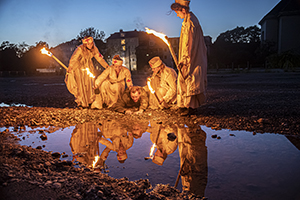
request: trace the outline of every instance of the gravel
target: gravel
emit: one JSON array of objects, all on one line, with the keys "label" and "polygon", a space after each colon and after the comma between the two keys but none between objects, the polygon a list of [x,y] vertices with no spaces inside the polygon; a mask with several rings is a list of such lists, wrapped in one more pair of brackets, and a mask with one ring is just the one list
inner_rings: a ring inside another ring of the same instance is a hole
[{"label": "gravel", "polygon": [[[62,76],[16,77],[0,77],[0,103],[10,104],[24,104],[32,107],[0,107],[1,114],[0,119],[0,127],[14,127],[15,131],[25,126],[39,127],[44,126],[67,127],[86,122],[97,122],[104,119],[115,119],[138,122],[142,123],[151,119],[165,123],[187,124],[188,126],[205,125],[217,130],[225,129],[250,131],[254,133],[277,133],[296,137],[300,137],[300,72],[289,73],[284,73],[211,74],[208,75],[208,102],[198,109],[194,116],[180,117],[176,110],[164,110],[160,111],[148,110],[141,115],[135,116],[124,115],[107,110],[80,109],[76,107],[73,96],[68,92],[64,84]],[[173,187],[166,185],[151,186],[148,180],[129,181],[127,178],[115,179],[101,173],[96,173],[92,170],[75,168],[71,162],[61,161],[54,154],[41,150],[15,144],[16,138],[8,130],[1,132],[0,153],[0,193],[4,199],[115,199],[203,199],[192,194],[182,193]],[[144,86],[146,75],[133,75],[134,84]]]}]

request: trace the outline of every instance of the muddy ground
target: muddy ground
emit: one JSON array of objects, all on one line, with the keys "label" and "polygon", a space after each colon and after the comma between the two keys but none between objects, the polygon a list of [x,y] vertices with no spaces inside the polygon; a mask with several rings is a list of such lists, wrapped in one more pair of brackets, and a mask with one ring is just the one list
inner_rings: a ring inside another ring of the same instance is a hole
[{"label": "muddy ground", "polygon": [[[161,123],[167,123],[188,124],[188,126],[203,125],[216,129],[246,130],[256,133],[276,133],[300,137],[300,72],[288,73],[283,73],[212,74],[208,74],[208,102],[199,109],[196,114],[188,117],[180,117],[175,110],[164,110],[160,111],[148,110],[140,116],[129,116],[112,112],[108,110],[93,110],[76,108],[74,98],[67,90],[64,84],[62,76],[14,77],[0,77],[0,103],[11,104],[16,103],[25,104],[33,107],[1,107],[0,127],[13,127],[17,130],[25,126],[49,126],[66,127],[89,121],[96,122],[100,119],[117,119],[131,121],[147,121],[151,119]],[[37,149],[17,145],[11,142],[15,138],[8,132],[4,130],[1,134],[0,159],[0,195],[6,199],[148,199],[202,199],[192,194],[181,193],[173,187],[163,185],[151,186],[147,180],[128,181],[126,178],[117,180],[100,173],[96,173],[87,169],[75,169],[72,163],[60,161],[56,155]],[[133,75],[134,85],[145,85],[145,75]],[[151,187],[155,189],[150,192],[145,191]]]}]

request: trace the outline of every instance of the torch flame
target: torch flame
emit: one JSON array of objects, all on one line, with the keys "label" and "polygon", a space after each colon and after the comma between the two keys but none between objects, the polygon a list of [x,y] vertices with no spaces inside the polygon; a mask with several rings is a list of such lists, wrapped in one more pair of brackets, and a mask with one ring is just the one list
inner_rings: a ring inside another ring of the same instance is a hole
[{"label": "torch flame", "polygon": [[165,34],[157,32],[154,30],[150,29],[146,27],[145,26],[146,32],[146,33],[155,35],[155,36],[160,38],[161,39],[169,46],[170,46],[169,41],[167,39]]},{"label": "torch flame", "polygon": [[147,80],[147,84],[149,89],[152,94],[156,93],[155,92],[155,91],[151,86],[151,82],[149,77]]},{"label": "torch flame", "polygon": [[156,145],[155,143],[154,143],[151,148],[150,151],[149,155],[151,159],[154,157],[153,155]]},{"label": "torch flame", "polygon": [[90,71],[89,68],[84,68],[86,69],[81,69],[87,71],[87,75],[92,78],[96,78],[95,77]]},{"label": "torch flame", "polygon": [[98,161],[100,157],[97,155],[96,157],[95,155],[95,160],[93,161],[92,168],[95,168],[95,166]]},{"label": "torch flame", "polygon": [[42,54],[45,54],[51,57],[52,57],[52,53],[46,50],[45,46],[44,48],[43,48],[40,50]]}]

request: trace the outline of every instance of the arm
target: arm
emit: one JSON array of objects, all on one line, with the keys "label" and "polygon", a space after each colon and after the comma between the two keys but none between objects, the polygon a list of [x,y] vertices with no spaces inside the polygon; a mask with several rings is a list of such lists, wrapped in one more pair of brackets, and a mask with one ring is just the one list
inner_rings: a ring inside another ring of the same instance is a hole
[{"label": "arm", "polygon": [[104,70],[102,74],[99,75],[95,81],[95,88],[101,87],[100,86],[103,82],[108,77],[110,73],[110,68],[108,68]]},{"label": "arm", "polygon": [[82,54],[82,50],[81,50],[80,46],[76,48],[71,57],[69,62],[69,66],[67,72],[69,73],[73,71],[78,67],[78,63],[81,58]]},{"label": "arm", "polygon": [[164,97],[163,96],[163,100],[167,103],[175,96],[177,91],[177,87],[176,83],[177,75],[175,71],[171,69],[170,74],[169,73],[165,80],[168,87],[168,89]]},{"label": "arm", "polygon": [[148,94],[147,96],[146,90],[145,92],[143,88],[141,88],[142,92],[141,93],[140,102],[140,106],[139,111],[142,112],[147,109],[149,101]]},{"label": "arm", "polygon": [[126,68],[125,75],[125,80],[128,88],[132,87],[133,85],[130,71]]},{"label": "arm", "polygon": [[126,107],[126,103],[129,97],[130,98],[127,93],[124,93],[121,98],[119,98],[117,102],[113,105],[113,110],[117,112],[124,113],[125,113],[126,109],[127,111]]},{"label": "arm", "polygon": [[105,60],[104,59],[102,55],[99,51],[98,48],[94,47],[96,48],[96,52],[97,52],[94,56],[97,61],[101,64],[101,67],[102,65],[105,69],[109,67],[109,66]]}]

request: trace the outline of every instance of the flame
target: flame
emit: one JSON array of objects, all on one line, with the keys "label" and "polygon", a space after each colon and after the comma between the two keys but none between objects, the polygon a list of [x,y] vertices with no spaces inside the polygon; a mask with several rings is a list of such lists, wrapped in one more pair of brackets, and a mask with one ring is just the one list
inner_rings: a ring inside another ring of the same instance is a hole
[{"label": "flame", "polygon": [[46,50],[45,46],[44,48],[43,48],[40,50],[42,54],[45,54],[51,57],[52,55],[52,53]]},{"label": "flame", "polygon": [[145,26],[146,32],[146,33],[155,35],[155,36],[160,38],[161,39],[169,46],[170,46],[169,41],[167,39],[165,34],[157,32],[154,30],[150,29],[146,27]]},{"label": "flame", "polygon": [[155,91],[151,86],[151,82],[149,77],[147,80],[147,84],[149,89],[152,94],[156,93],[155,92]]},{"label": "flame", "polygon": [[97,155],[96,157],[95,155],[95,160],[93,161],[92,168],[95,168],[95,166],[98,161],[100,157]]},{"label": "flame", "polygon": [[92,78],[96,78],[95,77],[90,71],[89,68],[84,68],[86,69],[81,69],[87,71],[87,75]]},{"label": "flame", "polygon": [[153,155],[156,145],[155,143],[154,143],[151,148],[150,151],[149,155],[151,159],[154,157]]}]

